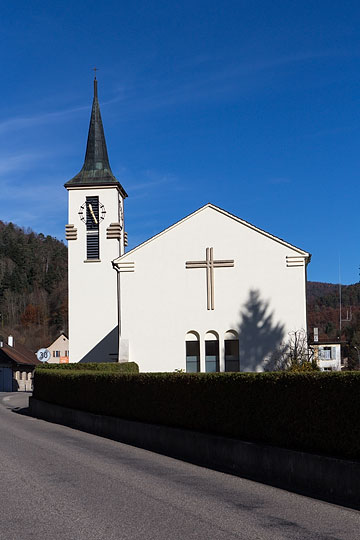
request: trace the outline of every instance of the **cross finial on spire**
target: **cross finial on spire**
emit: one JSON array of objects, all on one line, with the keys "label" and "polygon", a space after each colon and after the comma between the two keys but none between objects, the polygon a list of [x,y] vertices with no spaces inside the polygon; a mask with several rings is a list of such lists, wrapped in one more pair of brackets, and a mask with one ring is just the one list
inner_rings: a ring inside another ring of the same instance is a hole
[{"label": "cross finial on spire", "polygon": [[95,67],[93,68],[94,74],[94,80],[96,80],[96,71],[100,70],[99,69]]}]

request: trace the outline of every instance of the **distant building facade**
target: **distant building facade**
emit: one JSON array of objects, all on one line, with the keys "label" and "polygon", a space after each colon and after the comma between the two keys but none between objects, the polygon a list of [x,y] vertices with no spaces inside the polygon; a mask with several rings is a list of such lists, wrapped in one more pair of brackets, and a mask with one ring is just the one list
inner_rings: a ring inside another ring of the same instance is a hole
[{"label": "distant building facade", "polygon": [[47,348],[51,354],[51,359],[46,363],[69,363],[69,340],[65,334],[61,334],[52,344],[47,347]]},{"label": "distant building facade", "polygon": [[310,344],[310,348],[314,351],[314,359],[319,367],[321,371],[341,371],[342,366],[341,359],[341,343],[327,342],[321,341],[323,342],[317,342]]}]

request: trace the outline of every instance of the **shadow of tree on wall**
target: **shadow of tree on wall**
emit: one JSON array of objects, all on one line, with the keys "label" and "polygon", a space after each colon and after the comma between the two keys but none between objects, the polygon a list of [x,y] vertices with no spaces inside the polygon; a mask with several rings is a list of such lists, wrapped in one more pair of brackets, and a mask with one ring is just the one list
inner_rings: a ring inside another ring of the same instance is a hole
[{"label": "shadow of tree on wall", "polygon": [[241,371],[271,371],[277,368],[277,363],[282,351],[287,345],[284,345],[285,329],[283,324],[274,322],[274,316],[269,307],[269,302],[261,299],[259,290],[250,290],[248,299],[240,312],[241,320],[238,328],[240,349],[240,367]]}]

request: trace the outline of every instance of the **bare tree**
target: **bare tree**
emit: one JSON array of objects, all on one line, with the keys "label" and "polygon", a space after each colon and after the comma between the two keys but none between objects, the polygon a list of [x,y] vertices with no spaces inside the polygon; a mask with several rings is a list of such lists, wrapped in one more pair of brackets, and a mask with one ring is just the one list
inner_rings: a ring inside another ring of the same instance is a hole
[{"label": "bare tree", "polygon": [[309,347],[308,343],[307,334],[304,329],[288,332],[288,338],[287,342],[282,343],[269,360],[267,366],[266,371],[286,371],[284,370],[296,371],[317,370],[318,368],[314,357],[314,353],[313,349]]}]

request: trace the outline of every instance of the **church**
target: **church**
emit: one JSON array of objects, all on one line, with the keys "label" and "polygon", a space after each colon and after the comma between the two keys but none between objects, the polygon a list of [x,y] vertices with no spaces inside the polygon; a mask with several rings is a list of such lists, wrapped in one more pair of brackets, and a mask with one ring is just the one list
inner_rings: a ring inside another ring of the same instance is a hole
[{"label": "church", "polygon": [[306,330],[306,269],[311,257],[309,253],[247,222],[212,203],[207,204],[133,249],[126,251],[127,239],[124,205],[127,192],[111,172],[98,99],[97,81],[95,76],[93,101],[84,164],[79,173],[65,184],[69,198],[66,232],[68,243],[69,285],[69,362],[136,362],[142,372],[190,372],[259,371],[270,370],[293,331]]}]

